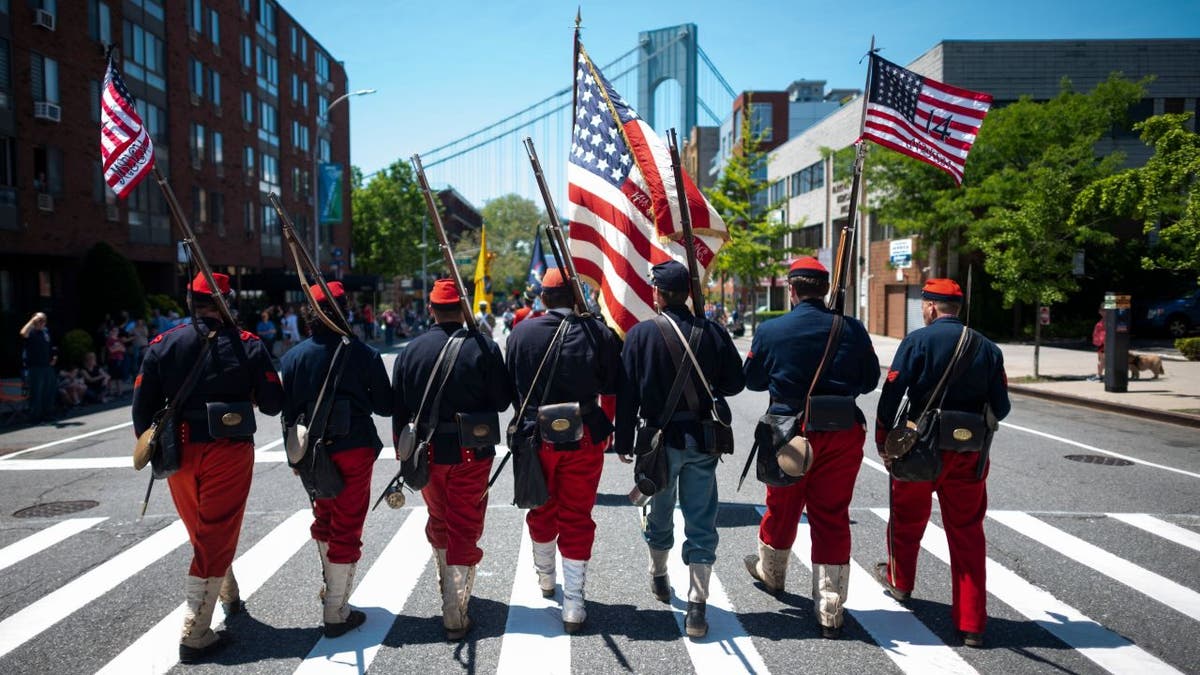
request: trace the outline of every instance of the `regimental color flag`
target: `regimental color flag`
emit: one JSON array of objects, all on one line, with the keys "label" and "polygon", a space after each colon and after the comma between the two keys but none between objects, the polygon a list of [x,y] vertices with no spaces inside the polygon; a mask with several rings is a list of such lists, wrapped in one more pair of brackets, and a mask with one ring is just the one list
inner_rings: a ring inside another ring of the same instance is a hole
[{"label": "regimental color flag", "polygon": [[[671,259],[686,263],[678,196],[668,146],[609,84],[577,39],[574,127],[568,169],[570,253],[581,278],[601,290],[601,311],[622,336],[632,325],[655,316],[649,274],[652,265]],[[716,253],[729,237],[724,222],[685,173],[684,183],[694,234],[696,257],[701,268],[706,271],[713,265]]]},{"label": "regimental color flag", "polygon": [[490,264],[495,255],[488,252],[486,238],[486,225],[481,226],[480,249],[474,276],[474,305],[473,310],[478,311],[480,303],[486,302],[488,312],[492,312],[492,294],[490,274]]},{"label": "regimental color flag", "polygon": [[542,277],[547,269],[547,261],[543,249],[540,229],[536,235],[526,282],[526,290],[533,290],[540,287]]},{"label": "regimental color flag", "polygon": [[100,106],[100,141],[104,178],[118,198],[126,198],[151,170],[155,162],[153,143],[135,109],[133,100],[110,56],[108,60],[102,91]]},{"label": "regimental color flag", "polygon": [[870,63],[871,77],[863,136],[881,145],[928,163],[947,172],[961,185],[965,161],[992,102],[990,95],[951,86],[919,75],[872,54]]}]

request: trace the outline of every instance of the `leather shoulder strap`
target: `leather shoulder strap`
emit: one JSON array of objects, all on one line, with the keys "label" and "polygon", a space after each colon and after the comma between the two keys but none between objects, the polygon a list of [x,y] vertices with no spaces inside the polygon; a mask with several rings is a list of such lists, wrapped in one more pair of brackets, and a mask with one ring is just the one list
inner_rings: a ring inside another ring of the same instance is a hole
[{"label": "leather shoulder strap", "polygon": [[333,405],[333,401],[343,373],[349,360],[349,338],[343,336],[336,347],[320,391],[314,404],[313,413],[309,426],[309,433],[307,437],[310,444],[323,437]]},{"label": "leather shoulder strap", "polygon": [[168,407],[174,410],[183,405],[191,394],[198,382],[199,376],[206,366],[211,349],[217,338],[217,331],[212,330],[205,336],[201,351],[192,369],[181,385],[174,398],[169,402]]},{"label": "leather shoulder strap", "polygon": [[544,368],[552,353],[555,355],[547,383],[542,393],[543,403],[549,387],[549,382],[552,381],[557,368],[558,356],[561,351],[561,345],[565,338],[566,331],[569,329],[568,320],[564,319],[559,325],[541,360],[529,387],[517,412],[516,419],[521,419],[527,408],[533,392],[536,387]]},{"label": "leather shoulder strap", "polygon": [[669,325],[674,326],[673,322],[668,318],[660,314],[653,320],[662,334],[669,350],[677,366],[677,373],[668,394],[656,425],[660,429],[665,427],[677,409],[679,399],[692,368],[692,362],[684,358],[680,346],[680,342],[676,342],[667,331],[664,322]]}]

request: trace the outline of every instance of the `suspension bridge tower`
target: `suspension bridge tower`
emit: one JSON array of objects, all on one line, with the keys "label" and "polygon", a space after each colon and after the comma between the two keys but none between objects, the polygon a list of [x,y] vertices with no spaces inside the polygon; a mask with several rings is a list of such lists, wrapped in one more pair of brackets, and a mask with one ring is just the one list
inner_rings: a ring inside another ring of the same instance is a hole
[{"label": "suspension bridge tower", "polygon": [[655,107],[655,91],[662,82],[674,79],[681,87],[682,127],[678,132],[684,138],[698,122],[698,29],[696,24],[688,23],[639,33],[640,57],[638,102],[640,115],[654,128],[659,128]]}]

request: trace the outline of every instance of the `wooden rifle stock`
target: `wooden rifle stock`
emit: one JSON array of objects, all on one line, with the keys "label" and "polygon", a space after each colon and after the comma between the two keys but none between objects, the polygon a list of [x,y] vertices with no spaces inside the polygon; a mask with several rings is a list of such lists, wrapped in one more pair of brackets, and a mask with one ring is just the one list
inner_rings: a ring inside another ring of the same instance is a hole
[{"label": "wooden rifle stock", "polygon": [[582,316],[587,315],[590,310],[577,272],[566,241],[562,231],[561,224],[531,137],[525,137],[524,142],[547,212],[549,221],[545,229],[552,253],[558,267],[573,292],[576,312]]},{"label": "wooden rifle stock", "polygon": [[865,141],[859,140],[857,148],[848,209],[847,220],[840,233],[836,259],[830,286],[831,290],[829,308],[840,315],[845,313],[846,292],[849,278],[849,268],[852,262],[855,243],[858,198],[862,173],[866,152]]},{"label": "wooden rifle stock", "polygon": [[705,307],[702,287],[700,281],[699,269],[694,246],[694,237],[691,222],[689,205],[687,198],[677,141],[676,130],[672,128],[667,131],[668,144],[674,176],[680,212],[680,218],[684,236],[684,246],[687,257],[687,264],[690,277],[690,292],[692,299],[692,309],[696,316],[703,316]]},{"label": "wooden rifle stock", "polygon": [[152,170],[155,179],[163,193],[173,218],[183,234],[183,242],[213,293],[211,297],[224,321],[232,328],[236,328],[237,324],[223,294],[220,293],[211,269],[196,239],[195,233],[188,222],[168,182],[156,165]]},{"label": "wooden rifle stock", "polygon": [[[333,296],[322,273],[313,260],[297,234],[292,221],[283,208],[276,194],[272,191],[269,195],[270,202],[280,218],[281,231],[288,244],[303,293],[318,319],[331,330],[346,337],[351,337],[353,333],[346,318],[337,302],[333,301]],[[328,305],[332,308],[333,316],[325,312],[310,290],[310,280],[315,282],[329,301]]]},{"label": "wooden rifle stock", "polygon": [[445,263],[449,269],[459,295],[465,323],[470,331],[478,331],[478,324],[469,302],[465,287],[454,259],[453,251],[451,247],[438,209],[418,154],[414,154],[411,159],[416,171],[418,181],[424,197],[429,215],[439,240],[439,247],[443,256]]}]

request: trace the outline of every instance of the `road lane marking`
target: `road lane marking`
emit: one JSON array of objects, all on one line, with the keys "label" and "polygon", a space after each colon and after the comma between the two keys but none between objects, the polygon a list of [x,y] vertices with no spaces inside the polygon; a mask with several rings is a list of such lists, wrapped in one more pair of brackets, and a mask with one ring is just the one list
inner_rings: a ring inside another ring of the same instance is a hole
[{"label": "road lane marking", "polygon": [[63,444],[72,442],[132,426],[132,421],[120,424],[69,437],[31,447],[26,449],[0,456],[0,461],[6,461],[19,456],[29,453]]},{"label": "road lane marking", "polygon": [[[310,538],[308,528],[312,518],[310,510],[306,509],[297,512],[275,528],[233,562],[233,567],[239,583],[241,598],[246,601]],[[178,663],[178,637],[186,605],[182,603],[170,613],[99,670],[98,675],[124,675],[130,673],[165,673]],[[212,625],[216,627],[227,618],[219,602],[214,613]]]},{"label": "road lane marking", "polygon": [[[1176,669],[1133,644],[1125,638],[1107,629],[1045,590],[1030,583],[1011,570],[989,557],[986,561],[987,592],[1026,617],[1105,670],[1115,673],[1179,673]],[[950,565],[950,554],[944,530],[933,523],[928,523],[920,545],[946,565]],[[886,522],[890,516],[887,508],[872,508],[872,512]]]},{"label": "road lane marking", "polygon": [[1200,474],[1148,461],[1131,456],[1111,451],[1026,427],[1020,426],[1006,422],[1000,422],[1001,426],[1010,428],[1046,438],[1087,450],[1126,460],[1138,464],[1168,471],[1195,478],[1200,478]]},{"label": "road lane marking", "polygon": [[[329,673],[333,672],[366,673],[379,649],[423,573],[431,553],[424,534],[428,511],[422,507],[414,508],[379,556],[375,560],[350,597],[349,604],[366,614],[365,624],[335,639],[321,637],[298,667],[296,673]],[[315,616],[320,616],[319,605],[314,605]]]},{"label": "road lane marking", "polygon": [[[554,598],[544,598],[538,585],[533,563],[531,538],[522,518],[521,524],[522,534],[504,634],[497,669],[497,675],[546,674],[567,674],[571,672],[571,637],[564,632],[559,602]],[[561,598],[561,572],[556,597]]]},{"label": "road lane marking", "polygon": [[988,516],[1027,537],[1107,576],[1195,620],[1200,620],[1200,593],[1168,579],[1024,513],[1012,511],[989,511]]},{"label": "road lane marking", "polygon": [[0,550],[0,570],[5,569],[74,535],[86,530],[107,519],[107,517],[97,517],[93,518],[77,518],[64,521],[39,531],[7,546]]},{"label": "road lane marking", "polygon": [[1200,551],[1200,533],[1178,526],[1147,514],[1108,513],[1107,516],[1121,521],[1144,530],[1158,536],[1196,551]]},{"label": "road lane marking", "polygon": [[12,615],[0,624],[0,657],[4,656],[92,601],[111,590],[124,581],[177,548],[189,539],[182,521],[177,520],[139,543]]},{"label": "road lane marking", "polygon": [[[25,459],[6,461],[0,461],[0,471],[39,471],[116,469],[132,468],[131,456],[123,455],[114,457],[65,458]],[[256,449],[254,456],[255,463],[281,463],[286,461],[286,452],[281,450],[276,451],[267,449],[280,445],[283,440],[266,444],[260,449]],[[376,463],[394,463],[394,450],[390,447],[384,447],[377,458]],[[502,456],[507,446],[496,446],[497,456]]]},{"label": "road lane marking", "polygon": [[[844,607],[884,651],[900,670],[906,673],[977,673],[955,650],[944,643],[908,609],[884,593],[882,587],[865,568],[851,558],[850,590]],[[810,526],[803,520],[799,526],[791,554],[812,573]],[[759,515],[765,514],[765,507],[758,506]]]},{"label": "road lane marking", "polygon": [[[715,571],[711,576],[706,612],[709,629],[707,636],[699,639],[684,638],[685,645],[697,675],[722,675],[734,672],[769,673],[766,665],[740,621]],[[690,580],[689,570],[679,553],[686,538],[682,512],[676,509],[673,515],[675,546],[668,557],[668,573],[673,590],[671,604],[680,634],[686,636],[685,621]]]}]

